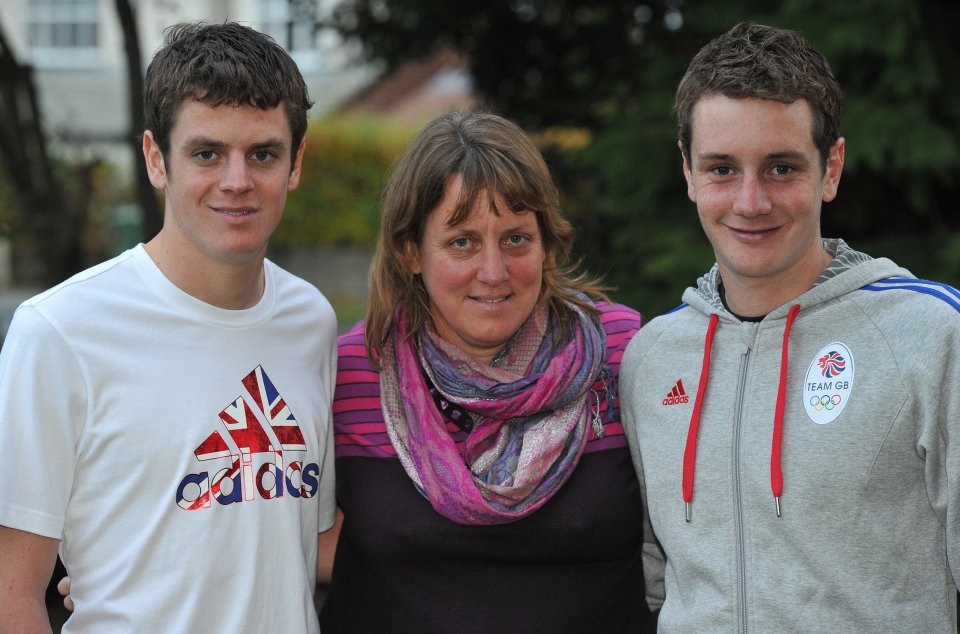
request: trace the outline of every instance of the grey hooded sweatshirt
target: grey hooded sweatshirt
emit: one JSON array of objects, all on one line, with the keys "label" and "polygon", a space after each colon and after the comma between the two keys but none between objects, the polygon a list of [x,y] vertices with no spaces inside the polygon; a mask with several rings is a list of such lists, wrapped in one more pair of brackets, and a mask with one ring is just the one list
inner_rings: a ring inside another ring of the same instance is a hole
[{"label": "grey hooded sweatshirt", "polygon": [[653,530],[644,552],[648,602],[660,610],[661,632],[957,632],[957,581],[960,576],[960,292],[948,286],[917,279],[887,259],[873,259],[836,240],[823,241],[834,261],[810,290],[756,322],[742,322],[725,309],[718,293],[719,274],[716,266],[684,293],[682,306],[643,327],[625,352],[620,378],[623,420]]}]

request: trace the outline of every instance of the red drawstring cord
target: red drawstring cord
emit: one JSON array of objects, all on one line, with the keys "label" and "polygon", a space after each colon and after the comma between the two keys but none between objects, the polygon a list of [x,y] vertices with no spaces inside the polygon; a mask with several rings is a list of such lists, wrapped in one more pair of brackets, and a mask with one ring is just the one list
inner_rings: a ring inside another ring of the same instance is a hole
[{"label": "red drawstring cord", "polygon": [[771,455],[771,486],[776,505],[777,516],[781,517],[780,499],[783,488],[783,478],[781,464],[781,456],[783,420],[785,405],[786,388],[789,358],[788,350],[789,342],[789,334],[793,323],[800,309],[800,305],[793,305],[787,316],[782,346],[781,365],[773,431]]},{"label": "red drawstring cord", "polygon": [[689,426],[684,455],[683,466],[682,491],[685,504],[686,521],[691,522],[695,460],[696,456],[696,444],[702,404],[708,378],[712,343],[719,319],[717,314],[711,314],[704,346],[704,354],[699,385]]},{"label": "red drawstring cord", "polygon": [[[710,358],[713,338],[719,320],[717,314],[711,314],[706,336],[703,361],[698,389],[689,426],[684,455],[682,488],[685,505],[686,522],[691,522],[694,475],[696,456],[696,445],[703,398],[709,373]],[[800,309],[800,305],[793,305],[788,313],[783,338],[780,373],[773,430],[771,457],[771,485],[776,505],[777,516],[781,517],[780,500],[783,488],[783,478],[781,464],[782,433],[789,359],[789,335],[793,324]]]}]

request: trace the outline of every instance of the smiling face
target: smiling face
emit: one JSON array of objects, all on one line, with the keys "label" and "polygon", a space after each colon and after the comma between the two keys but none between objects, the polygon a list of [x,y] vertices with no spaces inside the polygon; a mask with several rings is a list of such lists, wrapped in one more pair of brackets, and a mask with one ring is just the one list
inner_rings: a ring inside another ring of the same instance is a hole
[{"label": "smiling face", "polygon": [[475,358],[488,363],[531,314],[540,296],[545,255],[536,213],[531,211],[513,212],[499,195],[496,199],[496,214],[491,210],[485,197],[481,195],[475,202],[468,218],[456,227],[448,224],[459,197],[461,178],[455,175],[448,183],[443,198],[427,219],[420,245],[408,244],[411,271],[420,276],[429,298],[431,315],[439,335]]},{"label": "smiling face", "polygon": [[197,270],[213,265],[260,265],[270,237],[282,217],[288,191],[295,189],[299,181],[302,145],[291,170],[292,133],[283,105],[270,109],[225,105],[213,107],[188,99],[181,106],[170,135],[170,150],[164,155],[148,130],[144,136],[144,152],[152,185],[165,191],[165,221],[162,233],[165,249],[176,260]]},{"label": "smiling face", "polygon": [[822,202],[830,202],[836,195],[843,163],[844,139],[839,139],[831,149],[824,167],[812,137],[812,116],[806,101],[799,100],[789,104],[763,99],[732,99],[718,94],[702,98],[694,107],[692,122],[692,148],[685,154],[683,166],[690,199],[696,203],[704,231],[713,246],[730,308],[745,315],[763,314],[806,291],[830,261],[821,244],[820,215]]}]

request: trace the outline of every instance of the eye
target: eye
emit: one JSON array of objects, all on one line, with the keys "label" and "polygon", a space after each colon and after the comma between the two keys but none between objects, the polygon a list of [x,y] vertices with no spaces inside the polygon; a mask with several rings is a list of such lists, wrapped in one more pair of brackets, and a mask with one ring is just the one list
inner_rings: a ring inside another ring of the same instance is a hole
[{"label": "eye", "polygon": [[208,150],[201,150],[196,152],[195,152],[194,156],[202,161],[209,161],[213,160],[216,156],[215,152]]},{"label": "eye", "polygon": [[794,171],[793,167],[788,165],[778,164],[773,167],[772,171],[774,175],[779,176],[786,176],[790,174]]},{"label": "eye", "polygon": [[510,246],[520,246],[526,244],[531,240],[527,236],[519,234],[515,234],[508,237],[506,241]]},{"label": "eye", "polygon": [[470,239],[464,236],[461,236],[454,239],[448,244],[455,249],[462,250],[468,249],[471,243]]},{"label": "eye", "polygon": [[726,165],[721,165],[719,166],[713,167],[710,171],[717,176],[725,177],[731,175],[733,171],[731,167]]},{"label": "eye", "polygon": [[267,162],[275,158],[276,158],[276,154],[271,151],[267,150],[257,150],[252,155],[255,161],[260,162]]}]

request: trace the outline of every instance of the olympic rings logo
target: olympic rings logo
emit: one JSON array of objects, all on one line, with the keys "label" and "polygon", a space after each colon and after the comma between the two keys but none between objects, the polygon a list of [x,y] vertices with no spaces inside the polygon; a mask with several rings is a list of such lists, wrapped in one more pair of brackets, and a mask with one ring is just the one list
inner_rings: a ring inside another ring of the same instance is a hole
[{"label": "olympic rings logo", "polygon": [[820,396],[812,396],[810,400],[810,404],[816,412],[824,411],[824,410],[828,411],[832,410],[840,404],[843,398],[838,394],[835,394],[831,396],[825,394]]}]

